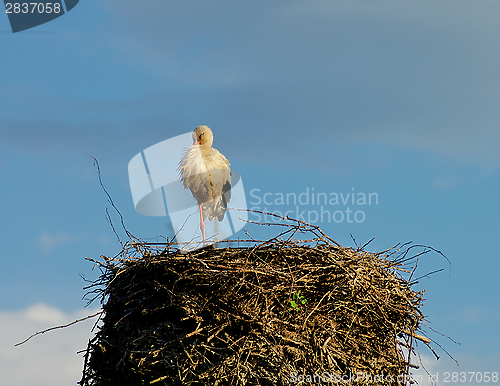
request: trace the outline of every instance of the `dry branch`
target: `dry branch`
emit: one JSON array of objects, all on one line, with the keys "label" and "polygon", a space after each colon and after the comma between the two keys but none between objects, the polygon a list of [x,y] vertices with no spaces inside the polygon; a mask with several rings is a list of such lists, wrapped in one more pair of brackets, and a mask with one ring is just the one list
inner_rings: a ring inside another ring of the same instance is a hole
[{"label": "dry branch", "polygon": [[98,311],[96,313],[74,321],[70,323],[63,325],[53,327],[45,329],[46,330],[39,331],[33,334],[21,342],[18,343],[13,346],[19,346],[25,343],[35,336],[54,330],[68,327],[77,323],[90,319],[99,315],[103,313],[103,311]]},{"label": "dry branch", "polygon": [[[121,254],[98,263],[103,275],[91,286],[92,293],[100,295],[104,314],[96,336],[89,342],[80,386],[137,385],[289,385],[291,374],[321,374],[325,372],[334,376],[362,373],[395,377],[408,374],[411,367],[416,367],[403,353],[403,347],[414,353],[416,338],[429,346],[430,340],[417,332],[424,318],[420,310],[424,291],[414,291],[407,279],[400,275],[413,272],[404,265],[412,263],[411,257],[397,249],[371,254],[361,249],[344,248],[327,236],[317,227],[297,221],[286,226],[280,237],[243,248],[206,248],[182,254],[171,244],[163,245],[134,242],[125,245]],[[293,239],[298,235],[306,235],[307,241]]]}]

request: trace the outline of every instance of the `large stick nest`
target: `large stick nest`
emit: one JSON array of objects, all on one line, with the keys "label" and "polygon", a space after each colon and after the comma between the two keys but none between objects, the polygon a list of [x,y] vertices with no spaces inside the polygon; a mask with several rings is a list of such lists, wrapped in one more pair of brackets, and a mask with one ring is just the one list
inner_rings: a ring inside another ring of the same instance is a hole
[{"label": "large stick nest", "polygon": [[[344,248],[326,236],[316,227],[298,223],[288,228],[277,238],[247,247],[206,248],[183,254],[172,245],[162,246],[135,242],[127,244],[120,254],[113,258],[102,256],[104,261],[94,261],[101,269],[101,277],[88,287],[102,302],[104,316],[95,337],[88,344],[81,385],[260,385],[309,384],[313,382],[336,381],[350,379],[357,373],[357,384],[370,383],[368,378],[358,377],[383,376],[385,381],[378,384],[407,383],[411,364],[408,354],[414,350],[416,338],[428,343],[418,332],[424,317],[420,310],[423,292],[413,291],[409,271],[402,268],[409,261],[408,252],[395,249],[378,253],[369,253],[360,248]],[[305,231],[313,234],[312,240],[300,241],[292,238]]]}]

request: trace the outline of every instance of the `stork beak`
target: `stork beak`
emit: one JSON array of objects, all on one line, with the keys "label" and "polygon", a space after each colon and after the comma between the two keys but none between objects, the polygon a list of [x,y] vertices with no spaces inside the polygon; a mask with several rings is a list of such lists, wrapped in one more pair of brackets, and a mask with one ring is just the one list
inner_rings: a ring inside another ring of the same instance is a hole
[{"label": "stork beak", "polygon": [[200,145],[200,142],[199,141],[195,141],[194,140],[193,145]]}]

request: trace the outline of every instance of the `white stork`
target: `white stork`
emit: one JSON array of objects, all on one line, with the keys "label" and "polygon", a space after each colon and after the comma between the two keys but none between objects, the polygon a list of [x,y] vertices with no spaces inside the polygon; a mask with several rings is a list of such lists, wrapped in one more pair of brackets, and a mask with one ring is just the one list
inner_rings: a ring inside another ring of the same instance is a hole
[{"label": "white stork", "polygon": [[193,145],[186,149],[185,153],[179,164],[178,170],[185,189],[189,188],[194,197],[198,201],[200,216],[200,226],[202,233],[204,243],[205,241],[205,228],[204,221],[207,217],[211,222],[217,218],[219,222],[223,221],[227,205],[230,199],[231,189],[231,173],[228,160],[217,150],[211,147],[213,142],[213,133],[209,127],[204,125],[196,127],[193,133]]}]

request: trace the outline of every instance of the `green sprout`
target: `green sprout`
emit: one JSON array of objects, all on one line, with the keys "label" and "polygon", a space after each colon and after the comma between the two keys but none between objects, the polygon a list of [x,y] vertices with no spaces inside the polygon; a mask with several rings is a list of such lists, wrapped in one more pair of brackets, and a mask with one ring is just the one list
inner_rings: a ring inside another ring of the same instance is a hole
[{"label": "green sprout", "polygon": [[300,289],[297,293],[292,293],[292,298],[290,301],[291,308],[290,306],[289,311],[292,310],[299,310],[300,308],[300,304],[304,305],[305,304],[307,303],[307,299],[302,295],[301,294],[300,295],[301,291]]}]

